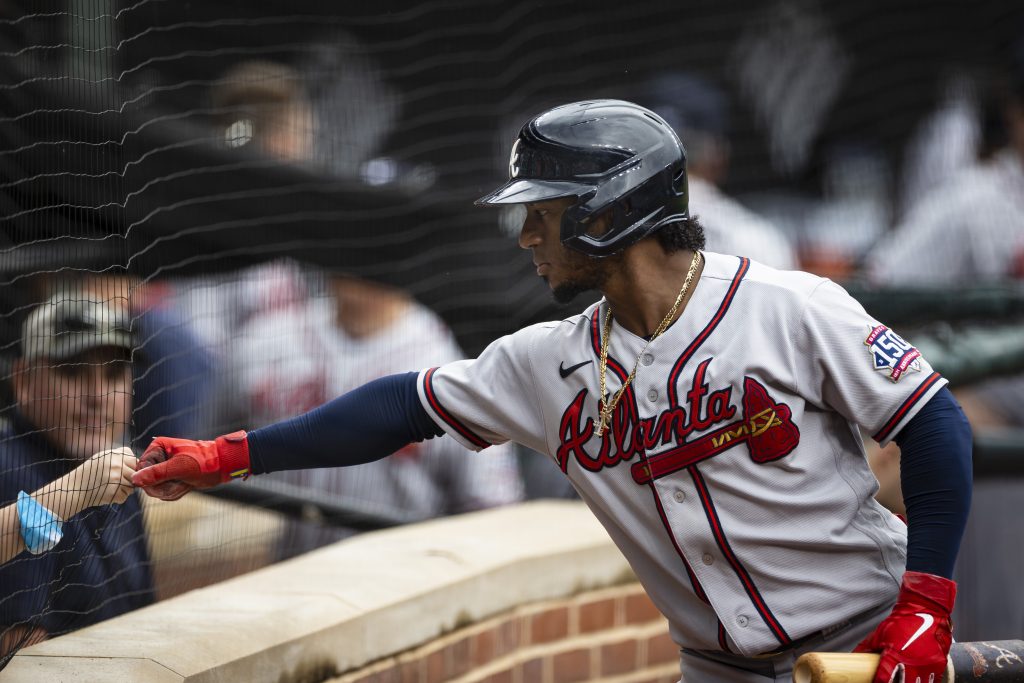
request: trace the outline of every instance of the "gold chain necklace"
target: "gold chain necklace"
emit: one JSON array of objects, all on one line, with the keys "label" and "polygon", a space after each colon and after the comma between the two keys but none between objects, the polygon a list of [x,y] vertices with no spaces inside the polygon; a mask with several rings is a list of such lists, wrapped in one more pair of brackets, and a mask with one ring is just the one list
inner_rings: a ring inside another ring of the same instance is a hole
[{"label": "gold chain necklace", "polygon": [[684,282],[671,308],[641,350],[637,357],[632,370],[627,378],[609,402],[606,388],[606,380],[607,360],[610,343],[610,334],[612,315],[610,304],[603,326],[600,361],[599,365],[600,391],[601,401],[599,407],[599,422],[596,432],[597,437],[601,437],[610,424],[612,413],[635,376],[641,359],[650,344],[667,329],[673,320],[690,286],[702,258],[700,251],[695,251]]}]

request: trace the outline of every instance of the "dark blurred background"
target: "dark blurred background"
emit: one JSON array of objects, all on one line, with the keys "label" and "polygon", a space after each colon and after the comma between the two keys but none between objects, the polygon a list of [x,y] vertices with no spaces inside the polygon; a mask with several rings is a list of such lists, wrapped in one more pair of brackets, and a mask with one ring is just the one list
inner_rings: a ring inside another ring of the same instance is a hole
[{"label": "dark blurred background", "polygon": [[[1007,63],[1021,30],[1024,10],[1015,2],[733,2],[729,3],[385,2],[359,5],[318,2],[46,1],[2,4],[4,118],[0,127],[4,253],[0,265],[9,284],[19,275],[73,264],[85,268],[124,267],[145,277],[169,277],[229,270],[274,256],[286,256],[411,287],[448,320],[471,351],[499,332],[550,313],[534,301],[544,290],[523,284],[513,244],[496,238],[496,214],[469,208],[472,200],[502,180],[511,139],[524,118],[553,103],[591,97],[643,97],[645,81],[661,71],[682,70],[708,78],[722,88],[730,100],[731,163],[722,188],[786,219],[822,197],[836,159],[862,159],[896,193],[909,135],[940,102],[952,73],[977,73]],[[301,72],[319,116],[315,165],[266,164],[223,148],[209,132],[216,113],[209,92],[228,67],[251,58],[281,62]],[[795,218],[786,225],[797,240],[805,229]],[[470,302],[471,290],[489,303]]]}]

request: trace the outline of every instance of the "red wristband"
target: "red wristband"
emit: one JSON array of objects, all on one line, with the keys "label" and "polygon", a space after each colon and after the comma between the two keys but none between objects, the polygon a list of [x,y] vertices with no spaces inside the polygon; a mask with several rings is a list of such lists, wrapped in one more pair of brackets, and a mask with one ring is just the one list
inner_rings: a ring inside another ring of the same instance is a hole
[{"label": "red wristband", "polygon": [[219,468],[222,482],[226,482],[236,478],[247,479],[251,473],[249,452],[247,440],[247,434],[243,429],[239,431],[218,437],[215,441],[219,464]]}]

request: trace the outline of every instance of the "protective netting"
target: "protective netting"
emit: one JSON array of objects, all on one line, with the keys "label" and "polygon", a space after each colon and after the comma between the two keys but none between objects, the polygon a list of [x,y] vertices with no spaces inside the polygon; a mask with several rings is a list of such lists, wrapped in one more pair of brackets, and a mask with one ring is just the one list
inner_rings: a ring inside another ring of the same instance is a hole
[{"label": "protective netting", "polygon": [[[981,256],[950,238],[909,238],[884,246],[893,229],[927,211],[934,191],[984,155],[998,159],[1015,131],[1002,106],[1024,61],[1024,12],[1016,2],[635,2],[449,0],[355,4],[305,1],[38,0],[0,6],[0,351],[1,363],[0,506],[60,478],[94,453],[128,444],[138,454],[155,435],[207,438],[294,415],[375,377],[475,354],[498,335],[578,308],[556,306],[514,240],[518,214],[473,208],[472,201],[504,180],[513,135],[527,117],[551,105],[584,98],[617,97],[650,105],[678,129],[690,154],[692,207],[707,223],[709,247],[872,285],[1013,285],[1024,271],[1024,241],[1012,207],[1024,188],[998,190],[1011,203],[979,218],[1003,239]],[[353,474],[320,472],[265,478],[240,502],[195,495],[170,505],[135,496],[113,506],[101,494],[115,456],[59,487],[69,516],[60,545],[39,555],[19,554],[0,570],[1,665],[19,647],[275,561],[363,529],[511,502],[525,495],[567,495],[533,476],[533,455],[511,451],[470,460],[450,444],[402,453],[385,467]],[[3,548],[20,549],[17,517],[5,517]]]}]

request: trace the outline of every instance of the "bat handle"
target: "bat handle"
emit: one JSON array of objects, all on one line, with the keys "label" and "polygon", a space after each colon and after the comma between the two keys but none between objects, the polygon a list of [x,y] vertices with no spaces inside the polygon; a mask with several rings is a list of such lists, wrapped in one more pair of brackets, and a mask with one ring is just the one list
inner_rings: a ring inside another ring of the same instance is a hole
[{"label": "bat handle", "polygon": [[[872,683],[880,658],[879,654],[865,653],[845,653],[811,652],[799,657],[794,667],[793,676],[793,683]],[[947,658],[947,666],[942,683],[952,683],[954,679],[952,660]]]}]

